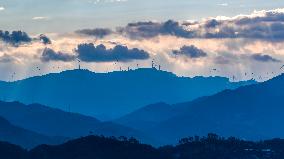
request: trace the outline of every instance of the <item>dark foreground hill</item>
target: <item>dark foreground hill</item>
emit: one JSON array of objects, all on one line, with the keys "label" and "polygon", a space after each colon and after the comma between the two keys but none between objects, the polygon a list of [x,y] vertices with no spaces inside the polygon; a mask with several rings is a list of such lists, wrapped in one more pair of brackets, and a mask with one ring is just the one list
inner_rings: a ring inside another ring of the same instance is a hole
[{"label": "dark foreground hill", "polygon": [[[56,137],[50,137],[43,135],[15,126],[11,124],[5,119],[1,117],[0,118],[0,141],[6,141],[15,144],[19,145],[25,148],[33,148],[36,146],[43,144],[58,144],[62,143],[67,140],[66,138]],[[0,158],[2,158],[1,155]]]},{"label": "dark foreground hill", "polygon": [[142,106],[149,104],[160,102],[165,102],[170,104],[192,100],[202,96],[212,95],[226,89],[234,89],[240,86],[255,83],[255,81],[250,81],[231,83],[228,78],[218,77],[200,77],[190,78],[178,77],[172,73],[161,71],[154,69],[140,69],[136,70],[106,73],[96,73],[85,70],[78,70],[66,71],[56,74],[50,74],[39,77],[34,77],[19,81],[9,83],[5,82],[0,82],[0,98],[4,101],[19,101],[26,104],[37,103],[50,106],[64,110],[75,112],[96,117],[100,119],[110,119],[117,118],[138,109]]},{"label": "dark foreground hill", "polygon": [[3,159],[28,159],[28,154],[27,150],[25,150],[19,146],[12,144],[11,144],[7,142],[0,142],[0,158]]},{"label": "dark foreground hill", "polygon": [[[284,75],[282,75],[263,83],[242,87],[235,90],[227,90],[212,96],[204,97],[198,99],[191,102],[184,103],[173,105],[168,105],[159,103],[155,105],[151,105],[139,110],[120,119],[119,122],[126,125],[135,127],[143,131],[143,130],[164,141],[167,140],[167,143],[174,143],[179,139],[187,135],[204,135],[210,132],[221,134],[223,136],[236,136],[243,139],[254,140],[265,139],[277,137],[284,138],[284,127],[283,123],[284,119],[284,101]],[[152,127],[145,127],[146,122],[152,122]]]},{"label": "dark foreground hill", "polygon": [[210,134],[206,137],[200,137],[196,136],[182,139],[176,146],[166,146],[158,148],[155,148],[149,145],[140,144],[136,139],[127,139],[122,137],[118,139],[93,136],[86,137],[74,140],[58,146],[53,146],[43,145],[29,151],[24,150],[17,146],[6,143],[0,143],[0,155],[1,159],[282,159],[284,155],[284,140],[278,139],[268,140],[260,142],[253,142],[241,140],[232,137],[228,138],[222,138],[214,134]]}]

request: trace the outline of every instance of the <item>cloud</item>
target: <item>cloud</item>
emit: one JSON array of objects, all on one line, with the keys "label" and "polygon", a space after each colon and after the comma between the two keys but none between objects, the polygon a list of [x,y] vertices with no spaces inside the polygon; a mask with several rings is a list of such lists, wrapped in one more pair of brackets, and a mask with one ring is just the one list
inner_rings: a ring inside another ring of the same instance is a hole
[{"label": "cloud", "polygon": [[0,63],[11,63],[17,60],[14,58],[14,57],[7,54],[3,54],[5,55],[0,56]]},{"label": "cloud", "polygon": [[[96,38],[95,46],[87,46],[79,48],[79,44],[86,44],[94,42],[94,37],[99,36],[103,37],[104,34],[95,33],[95,35],[83,34],[80,36],[74,33],[52,33],[48,34],[52,40],[52,44],[47,46],[53,49],[53,55],[57,57],[58,52],[70,55],[74,60],[80,57],[81,61],[86,61],[84,67],[97,72],[102,72],[114,70],[118,70],[120,66],[123,68],[131,67],[136,68],[136,62],[141,67],[150,67],[149,60],[134,61],[137,57],[129,57],[125,58],[124,54],[116,54],[112,51],[114,46],[128,46],[128,52],[132,48],[139,48],[150,54],[147,58],[153,58],[157,63],[161,64],[163,69],[170,71],[182,76],[211,75],[208,71],[215,67],[220,71],[217,75],[231,77],[234,75],[240,78],[249,79],[254,77],[244,76],[244,72],[253,72],[257,75],[264,75],[270,77],[275,75],[267,75],[267,72],[276,72],[279,68],[280,63],[275,61],[283,61],[284,41],[281,40],[282,25],[284,22],[280,15],[284,15],[280,9],[273,11],[260,11],[247,15],[241,15],[234,17],[218,17],[206,19],[199,21],[189,21],[183,22],[171,21],[166,24],[166,22],[143,22],[131,23],[126,26],[116,30],[112,30],[112,34],[106,38]],[[0,42],[0,55],[7,54],[14,57],[19,62],[8,66],[20,68],[24,67],[28,68],[32,65],[39,65],[39,62],[47,69],[45,73],[49,71],[54,71],[47,62],[42,62],[42,56],[43,46],[39,42],[39,36],[35,36],[29,45],[22,45],[15,47]],[[77,63],[70,61],[60,63],[62,70],[74,68]],[[63,61],[62,58],[52,58],[46,55],[46,61],[54,59],[58,61]],[[190,47],[192,44],[195,48],[194,51],[189,51],[182,46]],[[113,64],[109,61],[116,61],[117,58],[121,62],[119,66]],[[260,57],[251,56],[255,53],[262,53]],[[2,64],[0,70],[4,71],[7,66]],[[196,54],[197,49],[206,54]],[[271,37],[275,34],[279,37],[273,40]],[[271,29],[273,34],[269,34],[267,29]],[[263,58],[264,54],[272,58]],[[178,58],[174,58],[174,51]],[[100,52],[98,48],[104,48]],[[96,46],[99,44],[103,44],[103,46]],[[96,29],[88,29],[91,31]],[[40,54],[37,50],[41,50]]]},{"label": "cloud", "polygon": [[189,45],[191,46],[184,46],[178,50],[173,50],[172,54],[173,53],[175,55],[180,56],[184,56],[190,58],[197,58],[206,57],[207,55],[207,53],[200,49],[199,49],[193,45]]},{"label": "cloud", "polygon": [[177,22],[172,20],[168,20],[168,21],[160,23],[156,22],[145,22],[129,23],[126,27],[122,27],[117,29],[118,33],[125,35],[133,39],[153,38],[154,37],[161,35],[170,35],[180,37],[189,38],[193,37],[193,32],[187,30],[181,25]]},{"label": "cloud", "polygon": [[43,62],[56,61],[62,61],[67,62],[75,60],[76,57],[72,55],[60,52],[56,52],[53,50],[49,48],[45,48],[42,53],[41,59]]},{"label": "cloud", "polygon": [[47,35],[42,34],[39,36],[39,40],[44,44],[47,45],[48,44],[52,44],[51,40],[46,36]]},{"label": "cloud", "polygon": [[4,11],[5,9],[5,7],[1,6],[0,7],[0,11]]},{"label": "cloud", "polygon": [[23,43],[28,43],[32,42],[32,38],[30,38],[28,34],[24,32],[20,31],[14,31],[10,33],[9,31],[4,31],[0,30],[0,40],[1,40],[14,46],[17,46]]},{"label": "cloud", "polygon": [[226,7],[230,5],[227,3],[221,3],[217,5],[221,6]]},{"label": "cloud", "polygon": [[51,40],[46,36],[47,35],[42,34],[38,37],[34,38],[30,37],[26,32],[20,31],[12,31],[11,33],[8,31],[4,31],[0,30],[0,40],[11,45],[15,47],[19,47],[22,44],[32,43],[33,42],[40,41],[44,44],[46,45],[48,44],[52,44]]},{"label": "cloud", "polygon": [[88,1],[94,4],[107,3],[117,3],[126,2],[129,0],[96,0],[92,1]]},{"label": "cloud", "polygon": [[[118,27],[117,32],[132,39],[144,39],[151,38],[163,35],[169,35],[178,37],[183,38],[191,39],[196,38],[211,39],[240,38],[256,39],[270,41],[284,41],[284,9],[274,9],[276,10],[260,11],[256,11],[251,14],[247,15],[238,15],[234,17],[229,17],[219,16],[215,18],[210,18],[195,22],[179,22],[171,20],[164,22],[143,22],[129,23],[126,27]],[[227,6],[225,5],[229,5],[225,3],[220,5]]]},{"label": "cloud", "polygon": [[207,28],[214,28],[218,27],[221,23],[215,19],[211,19],[209,20],[204,23],[204,27]]},{"label": "cloud", "polygon": [[91,43],[89,44],[80,44],[76,50],[79,59],[86,62],[114,62],[112,61],[128,62],[134,60],[144,60],[149,58],[151,56],[146,51],[137,49],[138,48],[130,49],[127,46],[117,45],[112,49],[108,49],[103,45],[93,46],[95,45]]},{"label": "cloud", "polygon": [[39,16],[35,16],[37,17],[33,17],[32,20],[48,20],[49,18],[50,17]]},{"label": "cloud", "polygon": [[269,55],[259,54],[254,54],[250,57],[253,59],[260,62],[282,62],[280,60],[276,59]]},{"label": "cloud", "polygon": [[232,65],[236,65],[242,62],[246,62],[248,59],[248,55],[242,54],[234,54],[230,52],[224,51],[226,52],[218,52],[216,56],[213,56],[213,60],[212,58],[214,64],[224,65],[228,65],[228,64]]},{"label": "cloud", "polygon": [[76,31],[76,33],[89,36],[93,36],[99,38],[104,38],[104,37],[112,34],[113,33],[111,29],[103,28],[96,28],[94,29],[84,29]]},{"label": "cloud", "polygon": [[256,11],[249,15],[239,15],[231,18],[227,17],[221,17],[211,18],[199,23],[197,28],[189,27],[188,29],[194,30],[196,37],[205,38],[240,38],[255,39],[271,41],[280,41],[284,40],[284,9],[275,9],[277,10],[261,11]]}]

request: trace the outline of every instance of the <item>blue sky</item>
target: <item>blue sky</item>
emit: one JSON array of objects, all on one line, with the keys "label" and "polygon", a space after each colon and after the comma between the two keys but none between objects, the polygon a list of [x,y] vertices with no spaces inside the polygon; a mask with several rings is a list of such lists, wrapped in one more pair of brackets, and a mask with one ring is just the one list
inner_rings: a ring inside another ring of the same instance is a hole
[{"label": "blue sky", "polygon": [[[179,20],[200,20],[200,19],[212,16],[231,16],[241,14],[248,14],[255,10],[266,10],[284,7],[284,1],[278,0],[269,1],[265,0],[232,0],[228,1],[218,0],[146,0],[122,0],[120,1],[110,0],[84,0],[12,0],[0,0],[0,5],[6,9],[1,11],[0,12],[0,28],[7,30],[24,30],[30,33],[53,32],[62,32],[73,31],[80,28],[101,27],[113,27],[122,26],[130,22],[139,21],[144,21],[153,20],[162,21],[170,19]],[[48,19],[41,19],[33,20],[34,17],[44,17]]]}]

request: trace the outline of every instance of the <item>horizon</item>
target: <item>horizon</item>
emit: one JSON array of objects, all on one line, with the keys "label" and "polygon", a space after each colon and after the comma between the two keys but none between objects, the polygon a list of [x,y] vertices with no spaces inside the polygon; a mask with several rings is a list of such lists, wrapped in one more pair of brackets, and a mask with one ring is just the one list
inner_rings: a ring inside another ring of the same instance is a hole
[{"label": "horizon", "polygon": [[143,70],[154,70],[154,71],[167,73],[175,75],[178,78],[187,78],[191,79],[200,78],[222,78],[226,79],[230,82],[233,83],[249,81],[263,82],[268,81],[274,78],[283,75],[281,74],[280,74],[270,79],[262,80],[263,81],[258,81],[258,79],[250,78],[252,79],[238,80],[237,79],[233,80],[233,79],[229,77],[216,75],[214,74],[206,76],[186,76],[178,75],[173,72],[170,72],[166,70],[160,70],[156,68],[146,67],[142,67],[144,68],[136,68],[132,69],[130,68],[119,70],[111,70],[108,72],[96,72],[92,70],[81,68],[68,69],[57,72],[48,72],[45,74],[40,74],[28,77],[25,77],[21,79],[13,79],[11,78],[5,81],[6,80],[0,80],[2,82],[7,82],[12,83],[29,79],[39,77],[45,77],[49,75],[60,74],[68,72],[81,71],[86,71],[95,74],[107,74],[120,73],[135,72]]}]

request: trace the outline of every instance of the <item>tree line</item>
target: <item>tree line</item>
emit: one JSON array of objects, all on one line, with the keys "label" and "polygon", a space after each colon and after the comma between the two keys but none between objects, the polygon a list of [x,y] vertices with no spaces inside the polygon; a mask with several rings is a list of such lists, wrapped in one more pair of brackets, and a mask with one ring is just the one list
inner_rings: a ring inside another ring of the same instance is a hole
[{"label": "tree line", "polygon": [[243,140],[233,137],[226,138],[213,134],[209,134],[203,137],[197,136],[185,138],[181,139],[177,145],[169,145],[156,148],[150,145],[143,144],[134,138],[119,137],[89,136],[69,141],[61,145],[42,145],[30,150],[21,149],[21,147],[4,142],[0,142],[0,158],[3,159],[283,159],[284,155],[284,139],[275,139],[255,142]]}]

